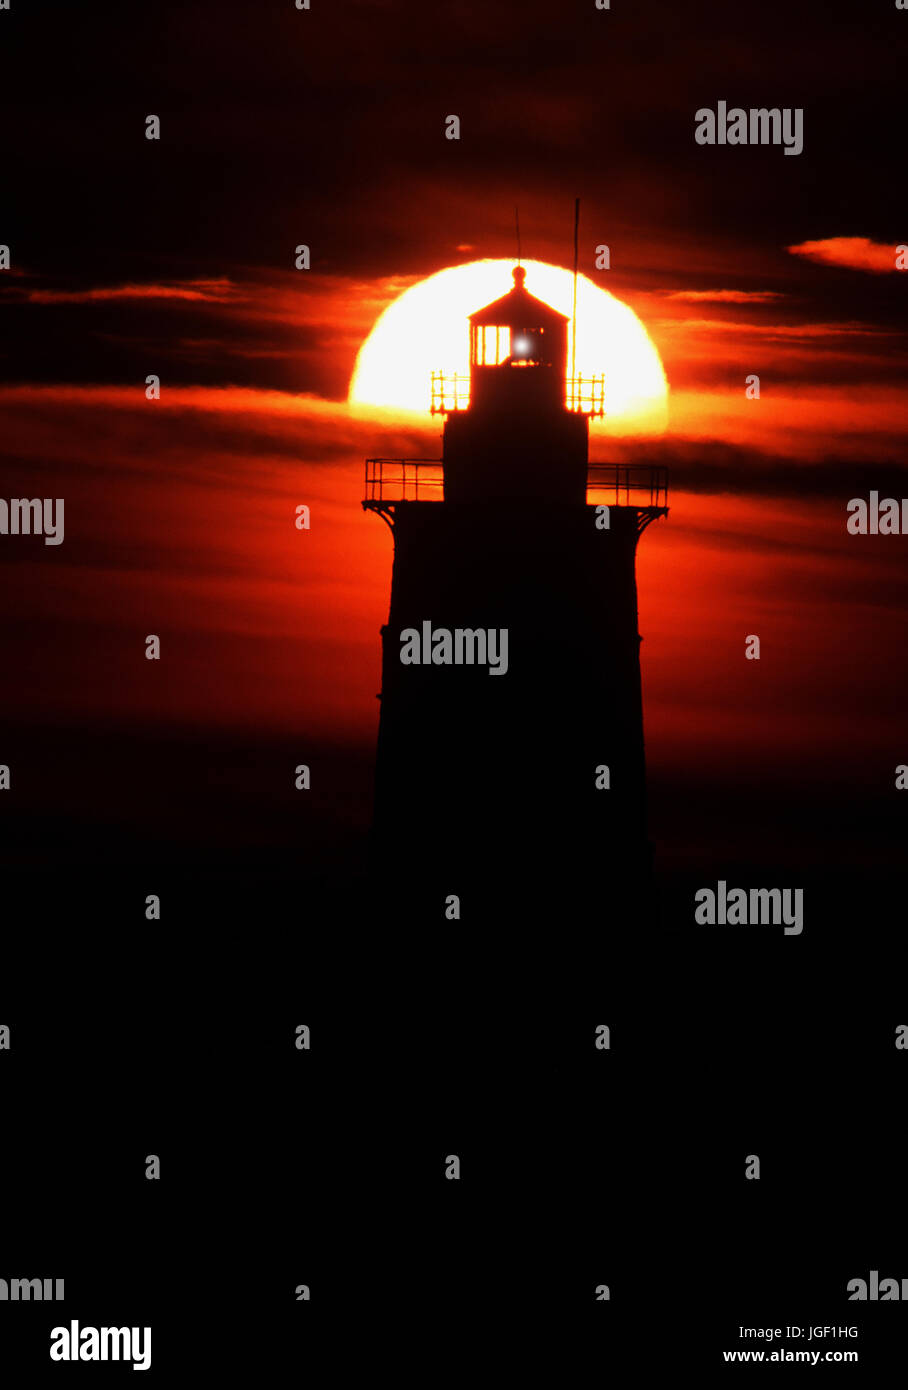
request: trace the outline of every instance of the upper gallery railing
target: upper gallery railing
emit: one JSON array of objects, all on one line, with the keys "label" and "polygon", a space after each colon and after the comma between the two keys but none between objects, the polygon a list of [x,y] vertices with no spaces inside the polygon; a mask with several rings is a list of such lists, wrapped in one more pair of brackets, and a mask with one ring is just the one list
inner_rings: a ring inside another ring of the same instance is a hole
[{"label": "upper gallery railing", "polygon": [[[461,374],[447,374],[441,371],[433,371],[431,375],[431,387],[430,406],[432,414],[445,414],[468,409],[470,404],[470,376]],[[605,407],[604,386],[604,375],[588,376],[577,375],[565,378],[564,407],[570,411],[594,417],[603,416]]]}]

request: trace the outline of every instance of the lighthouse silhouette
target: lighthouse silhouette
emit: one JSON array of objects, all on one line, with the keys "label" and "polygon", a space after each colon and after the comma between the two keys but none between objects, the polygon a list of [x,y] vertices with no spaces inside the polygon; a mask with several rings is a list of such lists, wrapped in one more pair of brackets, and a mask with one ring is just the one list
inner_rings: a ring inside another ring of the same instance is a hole
[{"label": "lighthouse silhouette", "polygon": [[382,631],[383,649],[373,835],[373,855],[384,866],[404,865],[454,884],[519,876],[551,885],[578,875],[607,873],[612,886],[637,884],[649,871],[635,558],[638,539],[649,522],[668,513],[665,469],[589,463],[589,417],[604,414],[605,380],[568,376],[568,318],[526,290],[524,268],[516,266],[510,292],[469,316],[470,377],[431,375],[431,409],[445,417],[442,459],[367,459],[364,507],[380,515],[392,530],[394,550],[389,618]]}]

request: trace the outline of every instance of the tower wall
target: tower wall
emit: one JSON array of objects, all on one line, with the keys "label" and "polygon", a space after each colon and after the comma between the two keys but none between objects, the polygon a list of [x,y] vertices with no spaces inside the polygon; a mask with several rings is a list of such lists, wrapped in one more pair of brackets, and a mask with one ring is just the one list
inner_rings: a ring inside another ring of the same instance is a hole
[{"label": "tower wall", "polygon": [[536,372],[516,369],[498,374],[496,389],[506,398],[500,412],[490,409],[451,414],[446,421],[443,440],[445,500],[455,503],[536,499],[585,507],[588,467],[588,422],[583,416],[554,408],[535,392]]},{"label": "tower wall", "polygon": [[[481,503],[396,503],[390,619],[383,631],[383,672],[376,789],[376,849],[379,855],[432,867],[450,865],[454,873],[518,871],[546,877],[599,872],[625,876],[639,873],[647,861],[643,738],[635,570],[637,514],[634,508],[612,509],[610,531],[595,528],[595,507],[487,500]],[[402,629],[421,629],[426,620],[435,628],[508,629],[508,671],[494,676],[483,666],[405,665],[400,661]],[[595,790],[596,766],[609,766],[611,789]]]}]

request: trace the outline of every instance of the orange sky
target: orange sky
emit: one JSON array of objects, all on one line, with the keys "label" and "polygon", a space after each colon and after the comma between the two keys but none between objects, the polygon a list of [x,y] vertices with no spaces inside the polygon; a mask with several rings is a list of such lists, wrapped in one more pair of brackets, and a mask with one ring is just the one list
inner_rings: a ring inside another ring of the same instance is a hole
[{"label": "orange sky", "polygon": [[[164,370],[161,402],[146,402],[143,385],[10,385],[0,388],[0,411],[9,455],[6,494],[66,497],[66,543],[58,548],[6,546],[8,580],[0,600],[6,656],[18,677],[4,697],[11,720],[231,730],[356,746],[371,758],[377,722],[381,628],[390,595],[391,534],[361,507],[363,459],[368,455],[436,455],[441,425],[426,416],[425,432],[350,415],[342,398],[360,341],[382,308],[408,281],[363,283],[314,276],[303,294],[287,276],[162,284],[159,300],[183,375],[216,370],[229,381],[231,362],[261,362],[298,344],[301,380],[316,361],[333,363],[322,393],[172,383]],[[671,515],[643,536],[638,565],[648,760],[657,803],[660,778],[710,777],[747,759],[760,768],[897,762],[902,728],[889,677],[890,652],[905,650],[904,583],[899,540],[846,535],[845,502],[892,477],[903,458],[908,409],[896,377],[901,342],[891,329],[854,320],[820,322],[810,305],[789,303],[787,289],[628,293],[662,353],[671,388],[670,430],[661,438],[634,441],[594,434],[591,459],[664,462],[671,468]],[[106,315],[138,312],[125,293],[34,304],[32,311]],[[148,632],[161,635],[166,659],[150,671],[142,650]],[[761,636],[762,662],[743,661],[744,637]],[[744,376],[761,375],[761,400],[745,399]],[[309,532],[293,527],[299,502],[312,510]],[[156,301],[146,284],[140,303]]]}]

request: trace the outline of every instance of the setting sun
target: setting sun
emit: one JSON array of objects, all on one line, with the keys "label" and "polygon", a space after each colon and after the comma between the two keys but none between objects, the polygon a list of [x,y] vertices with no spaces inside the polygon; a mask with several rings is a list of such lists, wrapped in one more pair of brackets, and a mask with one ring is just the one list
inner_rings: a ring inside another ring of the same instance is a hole
[{"label": "setting sun", "polygon": [[[512,260],[481,260],[441,271],[408,288],[382,313],[359,351],[350,385],[349,401],[352,406],[382,408],[398,412],[427,414],[429,408],[431,371],[440,369],[449,374],[467,374],[469,365],[467,316],[505,293],[511,287]],[[582,376],[604,375],[606,419],[599,427],[618,432],[660,432],[667,426],[668,385],[658,352],[638,316],[626,305],[582,275],[578,277],[576,372]],[[573,277],[569,271],[547,263],[526,260],[526,289],[569,317],[572,311]],[[571,354],[571,331],[568,327],[568,361]]]}]

